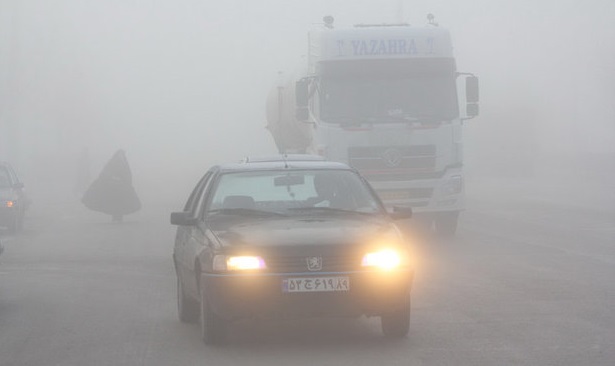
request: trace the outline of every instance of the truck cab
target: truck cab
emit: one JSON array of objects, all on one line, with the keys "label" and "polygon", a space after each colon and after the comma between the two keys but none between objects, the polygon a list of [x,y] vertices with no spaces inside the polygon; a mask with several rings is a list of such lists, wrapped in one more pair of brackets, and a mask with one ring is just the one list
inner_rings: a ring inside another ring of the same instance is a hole
[{"label": "truck cab", "polygon": [[[440,234],[451,235],[456,231],[458,215],[464,208],[463,146],[462,131],[463,120],[478,115],[478,82],[475,76],[458,72],[453,54],[450,32],[437,26],[413,27],[406,25],[361,25],[348,29],[335,29],[331,26],[309,32],[308,62],[305,74],[292,85],[278,87],[277,94],[278,108],[285,103],[293,103],[293,110],[277,110],[269,120],[270,128],[276,142],[285,140],[284,129],[295,132],[295,141],[278,146],[281,152],[304,152],[321,155],[330,160],[344,162],[359,170],[370,182],[387,206],[408,206],[432,223]],[[459,83],[465,83],[466,95],[459,99],[458,90]],[[466,102],[464,114],[460,113],[460,99]]]}]

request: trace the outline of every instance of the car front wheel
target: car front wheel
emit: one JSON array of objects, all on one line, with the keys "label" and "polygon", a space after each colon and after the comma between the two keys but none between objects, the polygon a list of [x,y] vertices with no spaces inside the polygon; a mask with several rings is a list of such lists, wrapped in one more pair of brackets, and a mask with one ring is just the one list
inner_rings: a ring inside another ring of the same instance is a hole
[{"label": "car front wheel", "polygon": [[177,299],[178,313],[180,321],[187,323],[193,323],[197,321],[199,316],[199,303],[195,299],[190,297],[186,295],[181,279],[177,276]]},{"label": "car front wheel", "polygon": [[226,336],[226,322],[213,312],[213,311],[209,305],[205,291],[201,290],[200,315],[201,336],[204,343],[209,345],[212,344],[220,344],[224,343]]},{"label": "car front wheel", "polygon": [[406,337],[409,331],[411,307],[410,304],[410,298],[409,295],[401,308],[392,312],[381,315],[381,325],[384,336],[388,338],[401,338]]},{"label": "car front wheel", "polygon": [[22,230],[23,226],[23,215],[16,214],[9,227],[8,226],[9,232],[9,233],[14,234],[16,234]]}]

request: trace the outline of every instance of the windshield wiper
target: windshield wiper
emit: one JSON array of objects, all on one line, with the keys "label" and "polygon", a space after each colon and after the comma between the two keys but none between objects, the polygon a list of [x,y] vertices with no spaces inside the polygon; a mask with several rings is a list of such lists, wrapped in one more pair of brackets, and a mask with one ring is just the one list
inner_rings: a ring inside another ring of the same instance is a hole
[{"label": "windshield wiper", "polygon": [[400,114],[398,115],[383,115],[377,116],[355,117],[354,118],[348,117],[344,117],[332,118],[324,120],[329,123],[335,123],[345,127],[349,126],[367,124],[373,124],[387,122],[398,122],[421,123],[429,123],[438,122],[447,119],[441,116],[428,114]]},{"label": "windshield wiper", "polygon": [[361,118],[351,117],[334,117],[330,118],[323,118],[323,121],[329,123],[338,124],[342,126],[354,125],[358,125],[362,123],[363,122],[359,119]]},{"label": "windshield wiper", "polygon": [[428,114],[402,114],[398,115],[391,115],[378,117],[384,120],[389,120],[409,122],[427,123],[436,122],[443,120],[443,118],[439,116]]},{"label": "windshield wiper", "polygon": [[328,207],[312,206],[314,207],[296,207],[287,209],[290,211],[321,211],[334,213],[349,214],[366,215],[371,216],[376,214],[378,212],[365,212],[353,210],[344,209]]},{"label": "windshield wiper", "polygon": [[221,209],[216,209],[207,211],[207,214],[218,214],[237,215],[242,216],[240,215],[251,216],[287,216],[284,214],[277,212],[245,208],[223,208]]}]

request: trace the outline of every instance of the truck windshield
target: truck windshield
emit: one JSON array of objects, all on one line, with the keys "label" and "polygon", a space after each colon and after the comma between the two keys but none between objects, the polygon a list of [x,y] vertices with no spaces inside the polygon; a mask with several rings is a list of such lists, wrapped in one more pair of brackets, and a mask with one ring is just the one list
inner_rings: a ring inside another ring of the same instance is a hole
[{"label": "truck windshield", "polygon": [[455,80],[449,75],[436,75],[397,77],[370,75],[366,77],[354,77],[350,76],[321,78],[320,87],[320,108],[321,118],[324,122],[335,123],[384,123],[412,121],[436,121],[449,120],[458,116],[458,109]]}]

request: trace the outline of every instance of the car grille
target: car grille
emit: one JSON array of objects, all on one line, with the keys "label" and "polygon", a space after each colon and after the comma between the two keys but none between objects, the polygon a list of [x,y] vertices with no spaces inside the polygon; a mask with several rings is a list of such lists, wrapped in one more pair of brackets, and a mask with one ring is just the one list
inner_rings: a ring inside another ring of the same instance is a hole
[{"label": "car grille", "polygon": [[[308,265],[308,256],[269,256],[264,258],[269,270],[273,272],[285,273],[300,272],[310,272]],[[315,270],[312,272],[329,272],[350,271],[360,269],[361,259],[362,258],[349,256],[336,256],[330,255],[328,256],[321,256],[318,258],[322,258],[322,268],[319,270]]]}]

